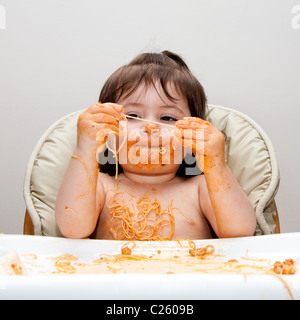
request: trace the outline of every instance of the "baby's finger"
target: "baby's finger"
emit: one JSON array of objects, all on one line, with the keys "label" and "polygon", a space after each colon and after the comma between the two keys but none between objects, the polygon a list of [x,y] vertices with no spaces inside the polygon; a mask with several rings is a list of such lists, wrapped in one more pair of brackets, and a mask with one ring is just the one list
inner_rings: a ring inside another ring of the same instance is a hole
[{"label": "baby's finger", "polygon": [[98,113],[93,115],[93,121],[96,123],[103,123],[112,124],[116,126],[119,126],[119,122],[114,116],[104,113]]},{"label": "baby's finger", "polygon": [[98,103],[96,104],[95,104],[88,108],[86,111],[87,112],[91,114],[93,114],[98,113],[100,108],[100,104]]},{"label": "baby's finger", "polygon": [[182,132],[182,131],[176,128],[174,132],[174,136],[175,140],[181,144],[181,145],[185,147],[189,147],[191,148],[193,144],[192,137],[192,136],[187,137],[187,134],[184,138]]},{"label": "baby's finger", "polygon": [[201,124],[206,126],[210,126],[211,124],[210,122],[200,118],[196,117],[185,117],[181,120],[185,120],[187,121],[196,123]]},{"label": "baby's finger", "polygon": [[119,135],[119,131],[117,127],[113,126],[106,126],[108,127],[104,127],[98,130],[96,137],[96,141],[102,141],[104,137],[106,137],[112,134]]},{"label": "baby's finger", "polygon": [[104,103],[106,104],[101,104],[102,107],[104,107],[105,112],[109,114],[113,115],[119,120],[121,120],[123,116],[124,112],[124,109],[122,105],[120,105],[112,103]]},{"label": "baby's finger", "polygon": [[207,129],[210,127],[210,123],[202,119],[195,117],[186,117],[176,122],[176,127],[180,129]]},{"label": "baby's finger", "polygon": [[99,113],[105,113],[113,116],[118,119],[121,119],[122,115],[123,115],[122,110],[123,107],[121,106],[117,107],[118,105],[108,103],[104,104],[99,103],[92,106],[88,109],[88,112],[93,115],[97,115]]},{"label": "baby's finger", "polygon": [[207,121],[201,118],[197,117],[183,117],[183,120],[191,121],[196,122],[203,123],[207,123]]},{"label": "baby's finger", "polygon": [[104,105],[109,106],[113,108],[119,113],[124,113],[124,107],[121,105],[113,103],[106,103],[102,105]]},{"label": "baby's finger", "polygon": [[186,129],[182,130],[177,128],[175,134],[183,139],[192,139],[196,141],[200,140],[205,141],[207,141],[210,137],[211,134],[204,129],[195,129],[197,130],[191,129]]}]

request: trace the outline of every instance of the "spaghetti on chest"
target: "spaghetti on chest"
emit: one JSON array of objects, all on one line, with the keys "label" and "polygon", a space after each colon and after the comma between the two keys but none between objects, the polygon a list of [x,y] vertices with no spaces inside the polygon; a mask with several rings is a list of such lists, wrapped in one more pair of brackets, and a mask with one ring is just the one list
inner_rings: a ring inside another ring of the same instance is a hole
[{"label": "spaghetti on chest", "polygon": [[129,192],[115,191],[113,196],[109,201],[108,208],[112,221],[110,231],[115,240],[127,240],[150,241],[159,241],[170,240],[173,236],[175,225],[175,220],[174,215],[180,211],[179,209],[173,206],[173,201],[172,199],[166,207],[162,207],[161,203],[155,198],[149,194],[145,194],[140,197],[136,197]]}]

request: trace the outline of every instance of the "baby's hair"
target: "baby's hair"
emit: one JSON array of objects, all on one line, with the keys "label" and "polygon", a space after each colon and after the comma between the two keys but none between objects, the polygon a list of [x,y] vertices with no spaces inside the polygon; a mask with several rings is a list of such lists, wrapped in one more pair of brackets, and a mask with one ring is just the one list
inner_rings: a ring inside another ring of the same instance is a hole
[{"label": "baby's hair", "polygon": [[118,103],[121,98],[125,98],[129,96],[143,83],[146,87],[152,86],[156,89],[156,83],[160,84],[167,98],[173,101],[177,100],[169,93],[168,85],[173,83],[179,95],[187,101],[190,111],[192,116],[204,119],[205,115],[207,99],[203,87],[191,72],[186,64],[180,56],[167,50],[160,53],[144,53],[139,55],[135,58],[127,65],[121,67],[112,74],[106,82],[103,87],[100,94],[99,101],[103,103],[108,102]]},{"label": "baby's hair", "polygon": [[[99,102],[104,103],[110,102],[115,103],[130,96],[141,84],[147,87],[153,86],[159,95],[156,85],[160,85],[166,97],[175,103],[176,98],[171,95],[169,91],[169,85],[173,84],[177,92],[182,98],[186,100],[192,117],[197,117],[205,119],[207,99],[205,93],[204,88],[192,73],[182,58],[178,55],[169,51],[164,51],[160,53],[143,53],[134,58],[130,63],[119,68],[111,75],[104,85],[100,93]],[[184,160],[176,175],[186,176],[186,168],[195,169],[189,171],[196,173],[194,175],[201,173],[197,168],[196,158],[194,161],[187,161],[194,163],[190,165]],[[101,165],[101,172],[114,176],[116,170],[115,165],[108,162]],[[109,157],[109,150],[106,150],[104,155]],[[123,171],[119,164],[119,172]]]}]

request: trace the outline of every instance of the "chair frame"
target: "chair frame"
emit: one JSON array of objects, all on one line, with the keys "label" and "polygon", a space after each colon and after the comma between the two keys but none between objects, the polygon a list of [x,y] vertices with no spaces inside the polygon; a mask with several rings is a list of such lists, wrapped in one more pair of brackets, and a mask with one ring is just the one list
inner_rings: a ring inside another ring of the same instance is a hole
[{"label": "chair frame", "polygon": [[24,220],[23,233],[25,235],[35,235],[34,230],[34,226],[32,222],[32,220],[27,210],[26,211]]}]

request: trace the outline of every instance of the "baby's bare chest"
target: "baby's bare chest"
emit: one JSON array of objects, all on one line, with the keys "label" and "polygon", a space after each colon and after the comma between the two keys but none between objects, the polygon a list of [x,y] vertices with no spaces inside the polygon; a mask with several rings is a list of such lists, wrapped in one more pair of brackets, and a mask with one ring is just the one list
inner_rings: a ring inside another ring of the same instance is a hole
[{"label": "baby's bare chest", "polygon": [[176,238],[180,238],[185,234],[193,234],[197,235],[203,226],[203,216],[200,208],[198,187],[191,184],[185,184],[181,186],[173,184],[168,186],[132,186],[129,184],[123,183],[106,189],[106,197],[105,204],[101,213],[98,228],[100,238],[122,240],[172,240]]}]

